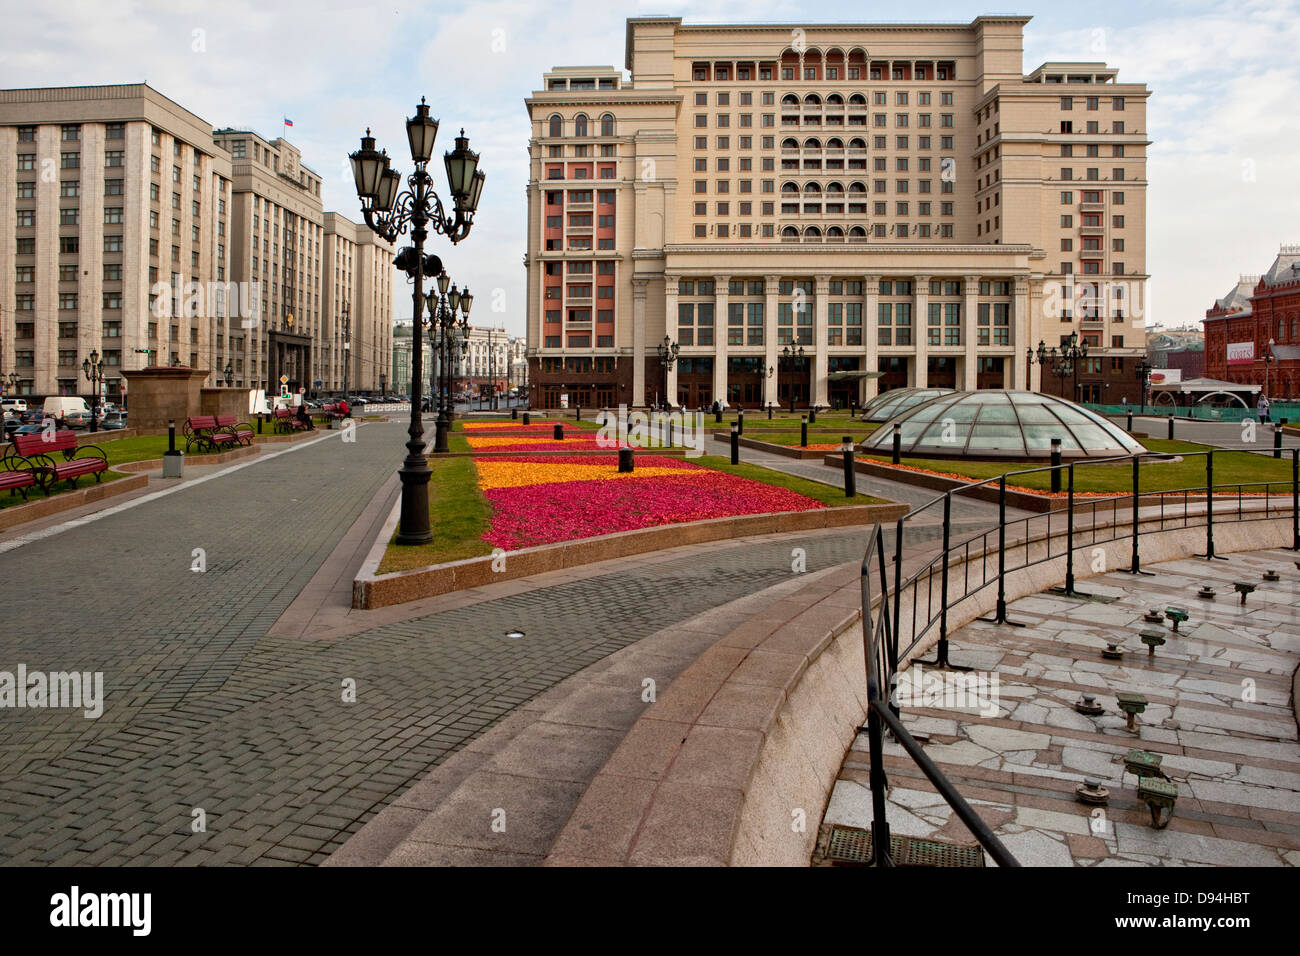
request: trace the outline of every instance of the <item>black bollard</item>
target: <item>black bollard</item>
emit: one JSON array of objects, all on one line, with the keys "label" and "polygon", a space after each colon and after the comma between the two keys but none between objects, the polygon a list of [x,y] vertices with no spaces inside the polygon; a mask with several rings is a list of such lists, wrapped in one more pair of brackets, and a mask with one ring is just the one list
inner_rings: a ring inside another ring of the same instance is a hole
[{"label": "black bollard", "polygon": [[715,423],[722,423],[722,411],[720,403],[715,409],[714,413],[715,417]]},{"label": "black bollard", "polygon": [[564,440],[564,427],[562,423],[558,422],[554,424],[553,431],[553,440],[558,441]]},{"label": "black bollard", "polygon": [[767,417],[769,421],[772,420],[773,414],[773,405],[769,402],[767,406]]},{"label": "black bollard", "polygon": [[854,443],[851,436],[842,436],[845,497],[853,498],[856,494],[854,458]]},{"label": "black bollard", "polygon": [[803,416],[801,419],[801,438],[800,447],[806,448],[808,443],[808,425],[809,421],[808,416]]},{"label": "black bollard", "polygon": [[1168,422],[1167,437],[1170,441],[1174,439],[1174,416],[1171,414]]},{"label": "black bollard", "polygon": [[518,407],[512,409],[512,420],[518,420],[519,415],[518,414]]},{"label": "black bollard", "polygon": [[1061,441],[1058,437],[1051,439],[1051,457],[1050,462],[1052,467],[1051,478],[1051,491],[1058,494],[1061,490],[1061,474],[1060,470],[1062,462]]},{"label": "black bollard", "polygon": [[177,453],[175,435],[176,428],[174,420],[169,420],[168,427],[168,454],[174,455]]},{"label": "black bollard", "polygon": [[735,465],[739,464],[739,441],[740,433],[737,425],[733,424],[731,430],[731,440],[730,444],[731,452],[731,464]]},{"label": "black bollard", "polygon": [[1130,409],[1127,413],[1127,432],[1128,430],[1131,434],[1133,430],[1133,414]]},{"label": "black bollard", "polygon": [[264,417],[264,413],[258,412],[258,423],[257,432],[259,435],[262,434],[262,429]]},{"label": "black bollard", "polygon": [[666,424],[666,441],[664,445],[665,448],[671,448],[675,444],[674,427],[673,420],[669,419]]},{"label": "black bollard", "polygon": [[743,435],[744,427],[744,410],[742,407],[738,412],[737,427],[738,425],[738,434]]},{"label": "black bollard", "polygon": [[892,445],[892,463],[898,465],[901,461],[901,424],[897,423],[893,424]]},{"label": "black bollard", "polygon": [[619,448],[618,455],[618,473],[630,473],[634,472],[634,451],[631,447]]},{"label": "black bollard", "polygon": [[523,424],[526,426],[531,424],[531,420],[529,412],[525,412],[523,416]]},{"label": "black bollard", "polygon": [[1276,460],[1281,458],[1282,442],[1281,422],[1274,425],[1273,456]]},{"label": "black bollard", "polygon": [[809,414],[808,419],[811,423],[816,424],[816,406],[810,406]]},{"label": "black bollard", "polygon": [[575,420],[581,420],[581,405],[577,405],[575,408]]}]

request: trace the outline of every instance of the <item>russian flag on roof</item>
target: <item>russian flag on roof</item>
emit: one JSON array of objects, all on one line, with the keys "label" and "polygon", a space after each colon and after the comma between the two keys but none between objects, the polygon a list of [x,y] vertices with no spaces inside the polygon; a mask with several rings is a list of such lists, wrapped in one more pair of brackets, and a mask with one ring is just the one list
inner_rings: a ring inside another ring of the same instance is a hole
[{"label": "russian flag on roof", "polygon": [[292,121],[286,117],[284,120],[284,125],[287,127],[291,127],[294,125]]}]

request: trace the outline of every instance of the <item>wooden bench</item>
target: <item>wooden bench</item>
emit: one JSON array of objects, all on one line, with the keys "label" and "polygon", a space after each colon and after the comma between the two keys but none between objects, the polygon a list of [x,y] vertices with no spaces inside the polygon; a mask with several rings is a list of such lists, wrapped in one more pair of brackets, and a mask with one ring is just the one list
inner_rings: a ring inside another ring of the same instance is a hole
[{"label": "wooden bench", "polygon": [[201,451],[216,452],[227,446],[237,444],[237,439],[232,431],[220,429],[216,416],[191,416],[185,420],[184,431],[186,442],[186,454],[196,447]]},{"label": "wooden bench", "polygon": [[284,433],[306,429],[308,426],[297,418],[295,409],[286,408],[274,409],[274,425],[277,432]]},{"label": "wooden bench", "polygon": [[233,435],[236,443],[246,446],[251,445],[255,439],[255,433],[249,423],[238,422],[237,417],[233,415],[217,416],[216,420],[217,428],[221,433]]},{"label": "wooden bench", "polygon": [[27,459],[16,454],[7,454],[0,462],[0,491],[7,490],[11,495],[17,490],[26,501],[28,487],[40,487],[40,470]]},{"label": "wooden bench", "polygon": [[[100,447],[93,445],[78,446],[76,433],[71,430],[60,430],[51,435],[47,431],[37,435],[15,436],[14,443],[17,454],[30,462],[44,491],[48,494],[52,486],[61,481],[69,481],[75,489],[79,477],[93,473],[98,484],[102,479],[102,475],[108,468],[106,455]],[[52,453],[61,454],[61,460],[55,458]]]}]

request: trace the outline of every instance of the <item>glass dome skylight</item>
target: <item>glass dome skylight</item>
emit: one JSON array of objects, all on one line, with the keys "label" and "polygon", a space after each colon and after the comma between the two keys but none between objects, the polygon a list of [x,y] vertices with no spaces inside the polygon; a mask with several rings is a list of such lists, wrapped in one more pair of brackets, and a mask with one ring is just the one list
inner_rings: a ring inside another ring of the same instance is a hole
[{"label": "glass dome skylight", "polygon": [[1063,457],[1067,459],[1112,457],[1145,453],[1147,449],[1122,429],[1101,416],[1060,397],[1020,390],[989,389],[953,392],[914,407],[877,429],[861,445],[867,452],[888,453],[892,448],[893,424],[901,425],[901,451],[904,456],[926,458],[976,458],[1049,459],[1052,438],[1060,438]]},{"label": "glass dome skylight", "polygon": [[862,418],[867,421],[886,421],[915,406],[938,396],[951,393],[953,389],[943,388],[908,388],[893,389],[878,395],[867,403],[862,409]]}]

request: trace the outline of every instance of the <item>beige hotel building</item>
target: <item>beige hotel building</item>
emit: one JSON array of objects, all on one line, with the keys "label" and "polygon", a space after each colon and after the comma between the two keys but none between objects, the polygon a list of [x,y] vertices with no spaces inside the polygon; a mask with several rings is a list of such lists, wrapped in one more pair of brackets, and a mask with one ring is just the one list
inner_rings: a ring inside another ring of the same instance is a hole
[{"label": "beige hotel building", "polygon": [[[80,366],[93,349],[103,355],[109,400],[121,397],[122,370],[174,363],[210,371],[204,385],[222,384],[229,366],[234,386],[278,389],[281,374],[289,376],[291,389],[341,390],[344,356],[351,353],[350,388],[376,390],[391,351],[392,251],[365,228],[321,209],[320,176],[303,164],[298,150],[283,139],[268,140],[248,130],[218,129],[146,85],[0,90],[0,375],[18,377],[13,390],[21,395],[90,394]],[[352,348],[344,349],[344,314]],[[156,302],[158,288],[171,293]]]},{"label": "beige hotel building", "polygon": [[[1145,351],[1146,88],[1100,62],[1049,62],[1024,75],[1021,50],[1027,17],[988,16],[966,24],[687,25],[670,17],[633,18],[627,22],[625,74],[612,67],[556,67],[526,101],[532,127],[527,256],[529,366],[534,404],[599,406],[659,402],[760,406],[772,401],[845,405],[900,386],[1040,388],[1094,401],[1136,400],[1135,364]],[[1090,347],[1077,379],[1059,379],[1025,355],[1041,341],[1058,348],[1074,332]],[[680,348],[677,364],[665,373],[656,349],[666,338]]]}]

